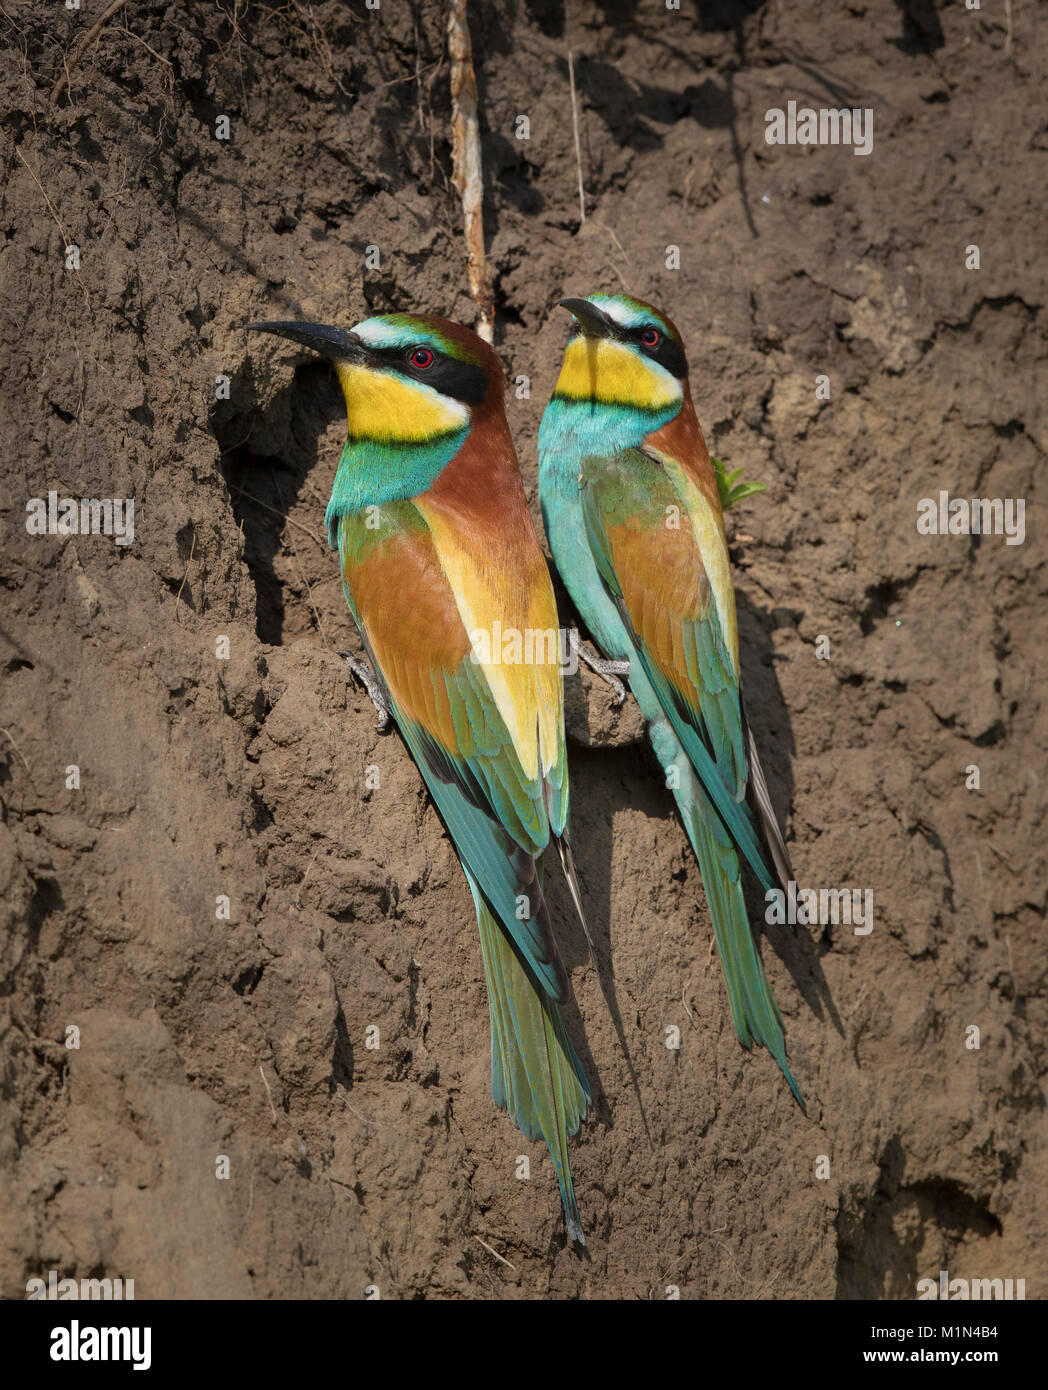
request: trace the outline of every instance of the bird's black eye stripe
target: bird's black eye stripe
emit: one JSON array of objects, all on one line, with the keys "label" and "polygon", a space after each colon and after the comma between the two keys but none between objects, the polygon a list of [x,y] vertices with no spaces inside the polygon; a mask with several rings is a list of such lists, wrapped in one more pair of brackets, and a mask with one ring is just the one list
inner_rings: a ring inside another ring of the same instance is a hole
[{"label": "bird's black eye stripe", "polygon": [[[685,353],[680,343],[654,324],[648,324],[632,331],[630,335],[646,355],[657,362],[677,378],[682,379],[686,377],[688,371]],[[659,336],[657,342],[651,346],[644,341],[644,336],[654,330]]]},{"label": "bird's black eye stripe", "polygon": [[[373,349],[376,359],[447,396],[471,406],[480,406],[487,395],[487,375],[482,367],[447,355],[425,343],[413,345],[405,351],[404,347]],[[426,353],[433,354],[423,367],[422,362]],[[419,362],[413,360],[416,352],[421,354]]]}]

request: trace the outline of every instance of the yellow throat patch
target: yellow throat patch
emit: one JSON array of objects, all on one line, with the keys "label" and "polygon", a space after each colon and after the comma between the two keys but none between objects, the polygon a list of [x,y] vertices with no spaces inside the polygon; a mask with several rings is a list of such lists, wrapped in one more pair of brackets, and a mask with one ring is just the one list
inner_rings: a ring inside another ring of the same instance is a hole
[{"label": "yellow throat patch", "polygon": [[352,437],[417,442],[463,428],[470,421],[467,406],[448,398],[422,383],[416,384],[400,376],[354,363],[337,362],[336,371],[345,396],[349,432]]},{"label": "yellow throat patch", "polygon": [[556,387],[556,394],[576,399],[593,399],[601,403],[627,405],[648,409],[658,409],[678,402],[682,395],[680,383],[626,345],[610,339],[579,336],[570,341],[565,351],[561,372]]}]

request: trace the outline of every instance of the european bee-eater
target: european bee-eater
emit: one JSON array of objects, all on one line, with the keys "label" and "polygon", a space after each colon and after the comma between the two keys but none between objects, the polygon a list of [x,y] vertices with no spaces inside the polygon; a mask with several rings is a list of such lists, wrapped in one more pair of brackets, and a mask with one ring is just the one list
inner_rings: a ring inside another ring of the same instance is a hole
[{"label": "european bee-eater", "polygon": [[769,1048],[803,1108],[800,1092],[787,1065],[782,1019],[751,934],[741,883],[740,851],[767,891],[772,887],[772,868],[784,887],[792,872],[741,703],[736,612],[718,485],[691,399],[684,346],[673,322],[647,304],[621,294],[560,301],[576,320],[539,434],[539,488],[542,513],[553,558],[581,617],[614,669],[625,670],[700,866],[737,1036],[745,1048],[755,1041]]},{"label": "european bee-eater", "polygon": [[348,430],[325,519],[331,545],[339,550],[344,595],[371,664],[369,692],[396,722],[451,836],[474,899],[489,1000],[493,1096],[529,1138],[543,1137],[551,1152],[570,1237],[585,1244],[569,1166],[568,1141],[586,1114],[590,1088],[560,1015],[568,984],[541,888],[540,856],[551,839],[557,844],[576,906],[583,915],[567,835],[569,795],[556,606],[550,576],[531,520],[504,409],[502,372],[495,352],[469,329],[433,315],[394,314],[368,318],[350,331],[306,322],[250,325],[303,343],[332,361],[346,401]]}]

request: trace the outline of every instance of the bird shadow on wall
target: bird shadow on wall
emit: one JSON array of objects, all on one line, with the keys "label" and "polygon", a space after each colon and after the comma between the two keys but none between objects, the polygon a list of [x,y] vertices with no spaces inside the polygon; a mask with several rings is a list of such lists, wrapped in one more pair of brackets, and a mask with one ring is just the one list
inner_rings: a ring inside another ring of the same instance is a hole
[{"label": "bird shadow on wall", "polygon": [[[777,613],[756,607],[746,592],[736,589],[742,683],[745,693],[746,709],[780,827],[786,832],[796,795],[792,767],[796,750],[788,708],[775,669],[776,656],[772,639]],[[760,937],[780,958],[809,1009],[821,1020],[828,1018],[842,1037],[845,1031],[820,962],[827,948],[808,929],[766,924],[767,900],[751,872],[743,874],[745,896],[751,923],[760,925]],[[787,848],[793,860],[798,848],[787,835]],[[804,872],[794,863],[794,873]]]},{"label": "bird shadow on wall", "polygon": [[339,450],[329,446],[328,431],[344,419],[345,409],[337,383],[326,363],[308,360],[297,365],[290,385],[278,391],[265,411],[231,408],[215,414],[214,429],[222,454],[222,471],[229,489],[234,518],[243,535],[245,560],[256,589],[256,636],[268,645],[279,646],[312,632],[327,645],[344,645],[347,627],[337,561],[328,544],[322,521]]}]

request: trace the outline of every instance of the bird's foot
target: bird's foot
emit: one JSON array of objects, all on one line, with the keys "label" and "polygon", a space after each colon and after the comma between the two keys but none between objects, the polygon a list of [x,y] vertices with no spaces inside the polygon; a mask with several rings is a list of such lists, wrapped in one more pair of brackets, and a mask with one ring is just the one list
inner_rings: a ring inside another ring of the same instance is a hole
[{"label": "bird's foot", "polygon": [[613,688],[613,705],[620,706],[625,702],[627,691],[619,676],[628,676],[630,672],[630,660],[614,660],[602,658],[589,650],[584,644],[580,643],[578,647],[578,654],[585,664]]},{"label": "bird's foot", "polygon": [[363,685],[377,713],[376,727],[379,732],[385,732],[389,727],[392,716],[390,707],[385,694],[375,677],[371,667],[368,662],[344,650],[336,653],[344,659],[349,669]]}]

